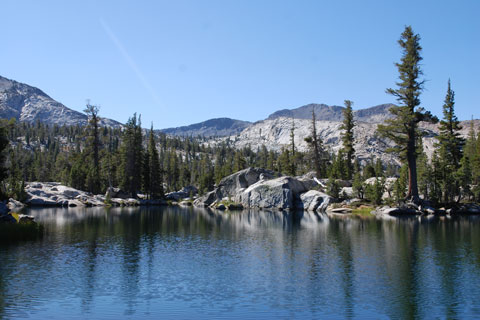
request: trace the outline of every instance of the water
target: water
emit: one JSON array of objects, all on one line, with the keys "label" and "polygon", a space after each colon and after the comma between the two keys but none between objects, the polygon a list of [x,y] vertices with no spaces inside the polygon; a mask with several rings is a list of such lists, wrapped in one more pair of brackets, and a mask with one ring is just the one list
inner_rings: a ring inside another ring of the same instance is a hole
[{"label": "water", "polygon": [[414,220],[395,222],[390,221],[332,220],[319,215],[261,211],[247,211],[229,214],[190,208],[84,208],[80,209],[40,209],[27,212],[45,225],[46,235],[42,240],[0,246],[0,318],[63,319],[134,319],[197,318],[210,319],[233,318],[239,319],[344,318],[469,318],[480,316],[480,219],[465,219],[420,223]]}]

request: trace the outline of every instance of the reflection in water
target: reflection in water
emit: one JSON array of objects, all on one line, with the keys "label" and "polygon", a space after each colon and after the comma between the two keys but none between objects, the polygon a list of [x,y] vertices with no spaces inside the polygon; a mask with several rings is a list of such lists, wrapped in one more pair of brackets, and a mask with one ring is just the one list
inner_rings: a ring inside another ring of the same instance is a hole
[{"label": "reflection in water", "polygon": [[25,316],[36,318],[137,318],[179,317],[184,318],[242,318],[341,317],[406,318],[429,317],[452,318],[472,317],[480,314],[480,225],[478,219],[464,219],[423,224],[415,220],[394,221],[332,220],[320,214],[249,210],[231,213],[192,208],[169,208],[121,208],[35,209],[28,212],[45,225],[46,235],[42,240],[0,247],[0,319]]}]

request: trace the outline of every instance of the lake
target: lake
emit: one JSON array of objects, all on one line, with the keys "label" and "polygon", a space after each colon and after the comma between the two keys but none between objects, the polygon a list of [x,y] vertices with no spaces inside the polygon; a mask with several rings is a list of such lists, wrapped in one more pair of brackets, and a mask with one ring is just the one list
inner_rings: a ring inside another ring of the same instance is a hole
[{"label": "lake", "polygon": [[467,218],[421,223],[416,220],[387,221],[348,219],[331,219],[319,214],[256,210],[228,213],[202,209],[169,207],[153,208],[132,208],[69,208],[30,209],[26,211],[44,225],[46,234],[42,239],[0,246],[0,319],[22,318],[41,319],[141,319],[190,318],[213,319],[368,318],[463,318],[480,317],[480,219]]}]

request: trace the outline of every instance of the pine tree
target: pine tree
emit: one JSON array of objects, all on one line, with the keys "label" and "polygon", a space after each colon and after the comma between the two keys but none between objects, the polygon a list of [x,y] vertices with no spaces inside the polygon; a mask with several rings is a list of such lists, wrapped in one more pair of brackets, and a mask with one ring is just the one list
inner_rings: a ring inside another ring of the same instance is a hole
[{"label": "pine tree", "polygon": [[142,145],[141,120],[135,113],[131,119],[130,117],[126,124],[121,147],[120,152],[122,163],[121,162],[120,180],[122,189],[130,193],[132,197],[136,197],[137,193],[141,189],[142,176],[141,172],[142,164],[142,154],[143,150]]},{"label": "pine tree", "polygon": [[295,139],[295,132],[294,134],[295,128],[295,123],[293,117],[292,120],[292,125],[290,133],[290,146],[291,150],[290,161],[290,166],[291,166],[290,170],[290,174],[293,176],[297,175],[296,174],[296,151],[294,137]]},{"label": "pine tree", "polygon": [[443,201],[446,203],[453,201],[455,196],[459,196],[460,188],[459,181],[455,179],[455,173],[460,167],[460,162],[462,158],[465,141],[461,136],[459,132],[462,128],[459,124],[460,123],[454,113],[454,92],[451,88],[450,79],[448,83],[447,93],[443,107],[443,113],[444,117],[439,126],[440,132],[437,138],[439,142],[436,144],[441,172],[440,182],[443,190]]},{"label": "pine tree", "polygon": [[323,158],[323,154],[324,154],[322,141],[316,130],[316,117],[315,112],[313,107],[312,110],[312,122],[311,135],[304,139],[310,147],[310,151],[314,169],[316,174],[318,178],[325,177],[325,168]]},{"label": "pine tree", "polygon": [[380,134],[392,140],[397,145],[391,150],[400,154],[406,161],[408,165],[408,187],[407,198],[416,203],[420,203],[417,180],[417,149],[418,123],[426,118],[423,108],[419,108],[420,102],[419,96],[423,90],[424,81],[418,78],[423,74],[420,68],[420,63],[422,60],[420,53],[422,49],[419,43],[420,39],[419,35],[414,33],[411,27],[407,25],[398,42],[404,52],[400,63],[396,63],[399,73],[400,82],[397,82],[398,89],[387,89],[386,92],[396,97],[401,106],[391,106],[390,111],[394,117],[385,121],[386,125],[379,125],[378,130]]},{"label": "pine tree", "polygon": [[352,186],[353,190],[357,195],[359,199],[363,199],[364,197],[365,187],[363,179],[360,171],[356,171],[353,178]]},{"label": "pine tree", "polygon": [[99,123],[100,119],[98,115],[99,111],[99,107],[92,105],[88,102],[84,111],[87,115],[89,119],[87,128],[88,134],[86,149],[87,157],[92,159],[87,170],[87,190],[97,195],[100,191],[101,185],[100,166],[99,153],[100,148],[99,129]]},{"label": "pine tree", "polygon": [[440,132],[437,138],[439,142],[438,146],[445,148],[449,157],[447,160],[449,164],[457,168],[460,166],[460,161],[462,157],[465,140],[461,136],[460,131],[462,128],[455,114],[454,107],[454,92],[451,88],[451,84],[449,79],[447,91],[443,108],[443,113],[444,117],[439,126]]},{"label": "pine tree", "polygon": [[157,199],[163,196],[163,186],[162,171],[160,167],[160,162],[158,150],[157,151],[153,129],[153,123],[150,130],[149,139],[147,152],[148,158],[148,171],[149,175],[148,180],[148,190],[150,199]]},{"label": "pine tree", "polygon": [[345,131],[342,134],[343,149],[346,155],[346,161],[347,171],[346,173],[347,179],[351,179],[353,174],[353,169],[354,151],[355,153],[354,144],[354,128],[355,124],[353,115],[352,106],[353,102],[349,100],[345,100],[345,107],[346,107],[343,111],[343,123],[340,129]]},{"label": "pine tree", "polygon": [[395,181],[393,189],[394,193],[394,200],[399,204],[405,199],[407,187],[408,177],[408,167],[407,165],[403,165],[400,169],[400,174],[396,181]]},{"label": "pine tree", "polygon": [[376,205],[381,205],[382,201],[383,194],[385,190],[385,178],[376,177],[374,184],[368,184],[365,189],[365,197],[370,201]]},{"label": "pine tree", "polygon": [[[0,127],[0,183],[2,183],[7,176],[7,169],[5,166],[6,154],[7,154],[6,150],[9,144],[9,141],[7,137],[7,132],[4,126]],[[5,188],[4,187],[0,195],[0,198],[5,198],[5,196],[4,192]]]},{"label": "pine tree", "polygon": [[327,183],[327,194],[332,197],[335,198],[339,198],[340,192],[340,187],[332,173],[329,176]]},{"label": "pine tree", "polygon": [[378,177],[383,177],[385,176],[383,164],[379,157],[377,158],[375,165],[375,176]]}]

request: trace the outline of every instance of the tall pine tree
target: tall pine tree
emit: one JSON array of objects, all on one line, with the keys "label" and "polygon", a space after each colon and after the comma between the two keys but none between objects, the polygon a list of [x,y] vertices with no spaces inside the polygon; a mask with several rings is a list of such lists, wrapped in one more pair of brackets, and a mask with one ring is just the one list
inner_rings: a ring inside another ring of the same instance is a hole
[{"label": "tall pine tree", "polygon": [[88,165],[87,169],[87,173],[86,186],[88,191],[97,194],[101,191],[100,161],[99,156],[100,148],[99,127],[99,123],[100,119],[98,115],[99,111],[99,107],[92,105],[88,102],[84,111],[88,117],[87,136],[88,134],[86,146],[87,159],[91,159]]},{"label": "tall pine tree", "polygon": [[401,36],[398,42],[403,52],[401,62],[396,64],[399,74],[400,81],[396,83],[398,87],[397,89],[387,89],[386,92],[396,97],[400,105],[389,108],[394,118],[386,120],[384,125],[379,125],[378,128],[379,133],[393,141],[396,145],[391,151],[397,152],[408,163],[408,187],[407,198],[416,203],[420,202],[417,179],[417,151],[418,123],[423,120],[425,116],[423,108],[419,107],[420,103],[419,97],[423,89],[424,80],[418,80],[423,73],[420,68],[421,56],[420,36],[414,33],[411,26],[407,26]]},{"label": "tall pine tree", "polygon": [[342,125],[340,129],[345,131],[342,134],[343,149],[345,153],[347,162],[346,160],[347,171],[346,173],[347,179],[352,179],[353,173],[353,169],[354,151],[355,153],[354,144],[354,134],[353,130],[355,125],[353,114],[352,106],[353,102],[349,100],[345,100],[345,107],[346,107],[343,111],[343,121]]}]

